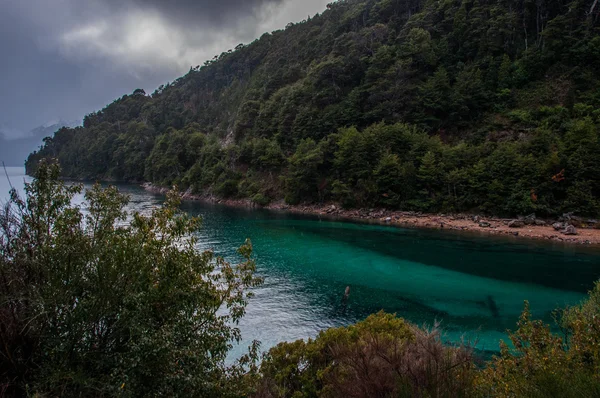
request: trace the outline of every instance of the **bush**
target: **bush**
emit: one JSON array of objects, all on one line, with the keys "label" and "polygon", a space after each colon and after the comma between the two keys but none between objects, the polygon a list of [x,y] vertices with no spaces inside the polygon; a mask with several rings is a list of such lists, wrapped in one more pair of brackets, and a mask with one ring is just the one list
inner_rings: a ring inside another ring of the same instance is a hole
[{"label": "bush", "polygon": [[226,198],[235,197],[238,193],[238,181],[234,179],[226,179],[217,185],[215,189],[215,193],[222,197]]},{"label": "bush", "polygon": [[420,329],[390,314],[378,313],[355,325],[322,331],[315,340],[282,343],[268,352],[260,367],[260,377],[256,397],[387,397],[398,396],[415,397],[422,396],[453,397],[470,396],[475,372],[471,350],[465,347],[444,346],[437,326],[431,330]]},{"label": "bush", "polygon": [[234,266],[208,252],[197,252],[194,234],[201,221],[177,212],[178,197],[172,192],[164,205],[148,216],[126,213],[127,198],[112,188],[102,189],[97,185],[85,193],[85,212],[71,203],[73,196],[83,191],[80,185],[67,186],[60,180],[58,167],[41,164],[33,182],[25,186],[25,200],[12,190],[10,202],[0,211],[0,339],[0,370],[3,395],[82,396],[207,396],[226,395],[238,387],[230,377],[240,372],[239,367],[226,368],[224,361],[232,343],[240,341],[240,330],[234,326],[244,314],[250,287],[258,284],[249,241],[239,249],[244,261]]},{"label": "bush", "polygon": [[595,287],[586,301],[580,305],[557,312],[557,316],[562,332],[562,336],[551,333],[549,326],[538,320],[532,320],[527,301],[518,324],[518,330],[510,335],[514,349],[510,349],[506,344],[502,344],[501,354],[493,359],[489,365],[478,377],[477,383],[479,391],[483,396],[510,397],[520,396],[527,397],[583,397],[600,396],[600,281]]},{"label": "bush", "polygon": [[270,199],[264,195],[260,193],[258,193],[252,197],[252,202],[258,205],[263,207],[266,206],[270,203]]}]

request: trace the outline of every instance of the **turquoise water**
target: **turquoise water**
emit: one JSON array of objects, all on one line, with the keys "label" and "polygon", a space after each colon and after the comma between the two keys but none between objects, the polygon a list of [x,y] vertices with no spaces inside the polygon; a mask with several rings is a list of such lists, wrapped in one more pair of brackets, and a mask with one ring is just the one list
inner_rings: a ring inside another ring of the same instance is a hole
[{"label": "turquoise water", "polygon": [[[201,249],[210,249],[232,261],[236,261],[235,250],[247,237],[252,239],[259,272],[265,279],[265,284],[256,290],[245,317],[240,325],[245,341],[260,340],[265,349],[281,341],[315,336],[321,329],[352,323],[380,310],[396,313],[417,324],[431,324],[436,320],[440,321],[448,339],[455,341],[465,338],[477,342],[477,348],[486,351],[498,351],[500,338],[506,338],[505,330],[514,327],[526,299],[530,301],[534,316],[552,322],[551,312],[558,307],[579,302],[600,276],[600,251],[576,246],[503,238],[332,221],[322,219],[267,211],[238,209],[189,202],[183,204],[183,210],[204,218],[204,227],[199,236]],[[131,195],[131,207],[143,211],[159,204],[162,198],[148,193],[135,186],[121,185],[121,189]],[[342,299],[346,286],[350,286],[350,297],[345,303]],[[22,181],[22,171],[16,168],[12,172]],[[0,181],[0,193],[9,189]]]}]

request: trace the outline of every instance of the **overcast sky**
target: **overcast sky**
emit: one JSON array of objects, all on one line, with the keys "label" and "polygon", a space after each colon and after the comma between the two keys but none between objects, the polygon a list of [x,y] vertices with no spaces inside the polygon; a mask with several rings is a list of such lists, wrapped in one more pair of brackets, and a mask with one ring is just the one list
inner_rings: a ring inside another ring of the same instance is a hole
[{"label": "overcast sky", "polygon": [[289,22],[297,22],[322,11],[331,0],[0,0],[0,129],[6,135],[14,136],[51,121],[62,119],[68,121],[82,119],[85,114],[101,108],[115,99],[138,88],[151,92],[159,85],[175,79],[188,71],[191,66],[201,65],[206,60],[241,43],[247,43],[267,32],[282,28]]}]

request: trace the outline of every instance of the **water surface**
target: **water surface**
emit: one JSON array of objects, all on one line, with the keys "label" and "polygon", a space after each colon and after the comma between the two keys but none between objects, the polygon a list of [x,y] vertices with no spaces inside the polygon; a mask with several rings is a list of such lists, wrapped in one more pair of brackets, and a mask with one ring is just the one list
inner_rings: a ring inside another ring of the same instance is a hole
[{"label": "water surface", "polygon": [[[249,237],[253,243],[259,272],[266,280],[257,290],[240,325],[245,341],[260,340],[265,349],[281,341],[313,337],[321,330],[329,327],[350,324],[380,310],[396,313],[417,324],[430,324],[439,320],[449,340],[457,341],[464,337],[478,341],[477,348],[487,351],[498,351],[500,338],[506,338],[505,330],[514,327],[526,299],[530,300],[533,316],[552,322],[551,312],[556,308],[578,303],[600,275],[600,251],[557,243],[539,242],[512,238],[469,235],[459,233],[402,228],[324,220],[318,218],[267,211],[239,209],[188,202],[183,204],[183,210],[204,218],[204,228],[199,234],[200,249],[210,249],[232,261],[236,260],[235,250]],[[131,195],[131,208],[145,211],[159,204],[163,198],[148,193],[133,185],[120,185],[121,190]],[[13,185],[23,181],[22,169],[11,169]],[[8,189],[3,177],[0,181],[0,199]],[[345,303],[342,299],[346,286],[350,286],[350,298]]]}]

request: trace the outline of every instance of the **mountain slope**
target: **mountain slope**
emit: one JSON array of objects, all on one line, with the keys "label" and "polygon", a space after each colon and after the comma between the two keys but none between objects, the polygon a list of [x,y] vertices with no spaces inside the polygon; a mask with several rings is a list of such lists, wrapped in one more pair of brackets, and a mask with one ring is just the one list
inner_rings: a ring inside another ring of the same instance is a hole
[{"label": "mountain slope", "polygon": [[176,184],[200,193],[253,198],[258,204],[285,197],[288,202],[336,200],[347,206],[385,206],[428,211],[477,210],[500,214],[534,212],[549,214],[570,211],[593,215],[600,213],[600,110],[600,42],[598,9],[593,1],[519,0],[482,1],[350,0],[332,3],[324,13],[227,52],[148,96],[141,89],[86,117],[83,128],[61,130],[27,161],[30,172],[42,157],[57,157],[66,176],[146,181],[162,185]]},{"label": "mountain slope", "polygon": [[34,129],[24,137],[15,139],[6,139],[0,130],[0,162],[4,162],[8,166],[23,166],[29,154],[43,145],[43,139],[51,136],[58,130],[63,127],[74,127],[80,124],[80,122],[69,122],[60,121],[56,122],[52,122]]}]

